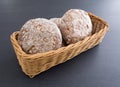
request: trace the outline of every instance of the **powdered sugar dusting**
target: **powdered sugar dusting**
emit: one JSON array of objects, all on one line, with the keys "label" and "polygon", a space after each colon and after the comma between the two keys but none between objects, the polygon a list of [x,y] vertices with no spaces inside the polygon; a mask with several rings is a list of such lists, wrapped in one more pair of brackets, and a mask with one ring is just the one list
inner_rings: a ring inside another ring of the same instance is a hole
[{"label": "powdered sugar dusting", "polygon": [[73,9],[69,10],[65,13],[61,19],[62,19],[63,22],[64,20],[64,26],[62,23],[60,29],[62,33],[63,37],[65,40],[67,44],[69,44],[77,42],[83,39],[91,34],[92,30],[92,25],[91,20],[87,12],[84,11],[79,9]]},{"label": "powdered sugar dusting", "polygon": [[21,46],[25,52],[33,54],[35,53],[42,52],[46,52],[48,51],[57,49],[61,47],[62,43],[62,37],[60,31],[55,23],[52,22],[46,19],[42,18],[35,18],[37,19],[32,19],[26,22],[21,29],[18,36],[18,41]]}]

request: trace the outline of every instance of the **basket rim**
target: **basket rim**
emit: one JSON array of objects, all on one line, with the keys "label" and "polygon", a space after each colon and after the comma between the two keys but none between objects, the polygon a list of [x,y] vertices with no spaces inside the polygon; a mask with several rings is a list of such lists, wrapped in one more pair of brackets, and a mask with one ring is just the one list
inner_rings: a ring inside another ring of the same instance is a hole
[{"label": "basket rim", "polygon": [[18,49],[20,54],[22,55],[20,56],[25,56],[23,58],[31,59],[38,58],[38,55],[40,59],[41,58],[44,56],[48,56],[53,55],[57,53],[61,53],[63,49],[64,50],[71,49],[75,46],[76,46],[76,44],[82,45],[80,44],[82,44],[88,40],[92,37],[101,32],[103,32],[103,30],[104,30],[108,31],[108,27],[109,27],[108,23],[101,18],[97,16],[90,12],[87,13],[90,15],[90,16],[95,18],[100,21],[104,24],[105,24],[105,27],[101,29],[100,30],[100,31],[93,34],[89,36],[84,39],[73,44],[67,45],[69,46],[62,47],[58,49],[49,51],[48,52],[40,53],[32,54],[28,54],[22,50],[21,46],[19,45],[17,40],[16,39],[16,35],[17,35],[19,31],[17,31],[13,32],[10,36],[10,39],[13,45],[15,44],[13,43],[18,43],[16,44],[18,48],[16,49]]}]

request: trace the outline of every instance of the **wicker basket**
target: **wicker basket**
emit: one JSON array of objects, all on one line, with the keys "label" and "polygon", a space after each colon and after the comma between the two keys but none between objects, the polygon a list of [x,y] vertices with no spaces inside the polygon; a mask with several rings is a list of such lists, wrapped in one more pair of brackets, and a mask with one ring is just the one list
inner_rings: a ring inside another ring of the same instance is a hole
[{"label": "wicker basket", "polygon": [[44,71],[45,71],[54,66],[64,62],[74,57],[82,52],[83,52],[95,46],[101,42],[102,42],[102,40],[108,30],[108,24],[100,18],[91,13],[89,13],[89,15],[92,21],[93,27],[93,34],[90,36],[85,38],[85,39],[74,44],[69,45],[64,47],[62,47],[56,50],[49,51],[49,52],[33,54],[26,54],[19,45],[16,38],[18,34],[18,32],[14,32],[11,36],[11,41],[18,59],[19,63],[22,68],[23,72],[29,76],[31,78],[32,78],[36,75]]}]

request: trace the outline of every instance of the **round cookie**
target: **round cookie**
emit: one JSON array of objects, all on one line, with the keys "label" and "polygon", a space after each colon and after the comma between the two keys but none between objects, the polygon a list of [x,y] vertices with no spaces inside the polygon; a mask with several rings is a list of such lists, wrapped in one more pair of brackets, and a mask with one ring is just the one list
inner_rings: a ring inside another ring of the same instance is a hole
[{"label": "round cookie", "polygon": [[[49,20],[53,22],[59,27],[57,28],[61,29],[61,25],[63,25],[64,24],[61,18],[52,18]],[[66,44],[64,40],[62,40],[62,46],[66,46]]]},{"label": "round cookie", "polygon": [[61,19],[62,20],[62,24],[60,24],[60,27],[59,27],[62,33],[63,37],[67,44],[75,43],[79,41],[84,39],[86,37],[90,35],[91,35],[92,31],[92,25],[91,20],[87,12],[84,11],[79,9],[71,9],[69,10],[65,13]]},{"label": "round cookie", "polygon": [[60,18],[51,18],[50,21],[54,22],[56,24],[61,31],[62,26],[66,26],[65,25],[64,21]]},{"label": "round cookie", "polygon": [[62,18],[52,18],[51,17],[50,21],[54,22],[59,28],[62,20],[60,19]]},{"label": "round cookie", "polygon": [[18,37],[18,42],[19,44],[26,53],[34,54],[37,53],[42,52],[46,52],[51,50],[55,50],[61,47],[62,43],[62,38],[61,33],[56,24],[46,19],[42,18],[35,18],[37,19],[32,19],[26,22],[23,26],[19,32]]}]

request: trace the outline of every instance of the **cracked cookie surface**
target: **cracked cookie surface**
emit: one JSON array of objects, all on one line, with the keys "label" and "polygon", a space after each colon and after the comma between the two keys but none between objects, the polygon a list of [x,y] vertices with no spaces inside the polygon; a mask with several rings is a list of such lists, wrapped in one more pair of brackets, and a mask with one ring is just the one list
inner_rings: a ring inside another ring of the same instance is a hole
[{"label": "cracked cookie surface", "polygon": [[62,37],[60,31],[55,23],[52,22],[46,19],[42,18],[35,18],[37,19],[32,19],[28,21],[24,24],[19,32],[18,37],[18,42],[19,44],[26,53],[34,54],[37,53],[42,52],[46,52],[51,50],[55,50],[61,47],[62,43]]}]

